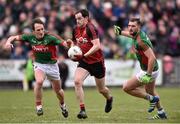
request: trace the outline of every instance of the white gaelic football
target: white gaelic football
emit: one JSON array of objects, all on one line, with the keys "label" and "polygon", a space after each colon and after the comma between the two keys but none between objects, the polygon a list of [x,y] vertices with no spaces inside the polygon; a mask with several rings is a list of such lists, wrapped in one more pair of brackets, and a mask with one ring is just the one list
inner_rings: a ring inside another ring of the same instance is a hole
[{"label": "white gaelic football", "polygon": [[81,49],[77,46],[71,46],[73,47],[69,48],[68,53],[68,57],[71,59],[75,59],[77,58],[73,55],[82,55],[82,53]]}]

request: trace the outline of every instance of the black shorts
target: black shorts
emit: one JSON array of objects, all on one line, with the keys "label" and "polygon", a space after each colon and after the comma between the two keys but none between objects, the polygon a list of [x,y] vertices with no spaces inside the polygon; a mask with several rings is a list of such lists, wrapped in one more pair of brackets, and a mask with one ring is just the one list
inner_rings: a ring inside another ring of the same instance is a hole
[{"label": "black shorts", "polygon": [[84,61],[80,61],[77,67],[79,67],[83,68],[89,72],[91,76],[94,76],[99,79],[104,77],[105,75],[105,70],[104,61],[99,62],[91,64],[85,63]]}]

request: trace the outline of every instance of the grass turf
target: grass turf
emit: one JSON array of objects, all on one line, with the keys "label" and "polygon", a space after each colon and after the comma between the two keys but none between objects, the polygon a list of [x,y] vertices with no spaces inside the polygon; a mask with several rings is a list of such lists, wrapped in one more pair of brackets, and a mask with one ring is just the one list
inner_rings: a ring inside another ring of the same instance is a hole
[{"label": "grass turf", "polygon": [[168,120],[148,120],[147,118],[152,115],[156,113],[148,114],[147,110],[149,103],[145,100],[133,97],[123,92],[121,88],[116,88],[112,87],[114,88],[110,88],[111,92],[114,97],[114,102],[112,111],[109,113],[104,113],[105,100],[98,92],[95,88],[85,88],[85,98],[86,110],[89,118],[80,120],[76,117],[79,111],[79,106],[77,102],[75,94],[74,89],[69,89],[65,91],[65,100],[69,110],[69,117],[64,119],[58,106],[58,101],[55,96],[54,92],[51,90],[43,90],[43,103],[44,115],[39,117],[35,114],[34,100],[34,96],[33,91],[24,92],[20,90],[0,90],[0,123],[176,123],[180,122],[180,88],[156,88],[161,97],[161,101],[168,115]]}]

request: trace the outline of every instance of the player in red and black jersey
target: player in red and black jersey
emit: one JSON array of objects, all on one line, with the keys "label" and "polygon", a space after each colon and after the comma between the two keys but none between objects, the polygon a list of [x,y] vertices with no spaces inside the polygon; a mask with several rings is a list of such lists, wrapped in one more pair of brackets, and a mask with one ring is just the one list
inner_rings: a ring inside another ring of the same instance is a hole
[{"label": "player in red and black jersey", "polygon": [[89,14],[87,10],[83,9],[75,13],[75,17],[77,25],[74,29],[73,32],[73,39],[71,40],[67,40],[67,42],[74,44],[80,47],[83,53],[83,56],[78,56],[77,59],[79,63],[75,72],[75,81],[74,79],[75,85],[75,90],[80,106],[80,113],[76,116],[80,119],[83,118],[87,118],[86,112],[85,111],[84,96],[84,92],[82,86],[84,81],[89,74],[93,76],[94,76],[98,90],[106,99],[105,113],[106,112],[110,112],[112,108],[112,104],[113,98],[110,94],[110,93],[109,89],[105,86],[105,72],[104,59],[101,48],[100,41],[97,30],[96,29],[89,19]]}]

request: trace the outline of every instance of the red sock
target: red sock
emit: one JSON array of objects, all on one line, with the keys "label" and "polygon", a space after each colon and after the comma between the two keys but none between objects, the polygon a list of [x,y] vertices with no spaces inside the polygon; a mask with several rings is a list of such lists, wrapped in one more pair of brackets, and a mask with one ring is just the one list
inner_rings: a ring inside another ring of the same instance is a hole
[{"label": "red sock", "polygon": [[109,99],[106,100],[110,101],[112,100],[112,95]]},{"label": "red sock", "polygon": [[42,102],[40,101],[37,102],[36,100],[36,106],[42,105]]},{"label": "red sock", "polygon": [[61,104],[59,105],[64,105],[64,101],[60,102],[62,101],[58,102]]},{"label": "red sock", "polygon": [[80,104],[80,109],[85,111],[85,104]]}]

